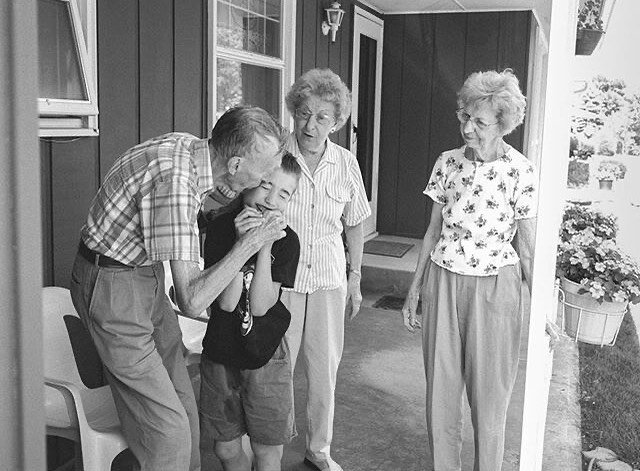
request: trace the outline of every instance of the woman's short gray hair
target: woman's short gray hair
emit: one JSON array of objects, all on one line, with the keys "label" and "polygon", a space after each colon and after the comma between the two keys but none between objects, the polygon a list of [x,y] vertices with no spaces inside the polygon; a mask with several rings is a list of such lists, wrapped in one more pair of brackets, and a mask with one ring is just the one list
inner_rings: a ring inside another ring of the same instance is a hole
[{"label": "woman's short gray hair", "polygon": [[340,129],[346,122],[351,112],[351,94],[347,86],[338,75],[329,69],[319,69],[315,68],[306,72],[297,79],[287,94],[285,101],[289,112],[293,115],[298,108],[311,96],[315,96],[325,101],[333,103],[335,110],[334,118],[336,121],[335,130]]},{"label": "woman's short gray hair", "polygon": [[526,104],[526,99],[519,87],[519,81],[511,69],[506,69],[502,72],[493,71],[477,72],[471,74],[465,81],[458,93],[458,107],[471,109],[481,103],[488,103],[496,113],[500,128],[504,135],[511,133],[524,119]]}]

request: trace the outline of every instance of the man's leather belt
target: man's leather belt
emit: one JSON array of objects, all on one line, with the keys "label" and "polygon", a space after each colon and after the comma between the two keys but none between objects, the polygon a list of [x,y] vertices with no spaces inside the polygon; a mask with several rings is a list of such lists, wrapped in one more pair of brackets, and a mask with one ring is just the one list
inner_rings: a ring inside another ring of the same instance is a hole
[{"label": "man's leather belt", "polygon": [[97,266],[103,267],[120,268],[133,268],[114,259],[99,253],[95,251],[90,249],[81,241],[78,248],[78,253],[85,259],[89,262]]}]

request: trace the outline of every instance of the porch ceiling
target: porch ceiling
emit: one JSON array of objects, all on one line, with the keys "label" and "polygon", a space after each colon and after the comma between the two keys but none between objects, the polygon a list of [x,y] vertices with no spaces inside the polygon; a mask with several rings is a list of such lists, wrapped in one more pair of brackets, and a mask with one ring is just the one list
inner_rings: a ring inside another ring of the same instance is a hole
[{"label": "porch ceiling", "polygon": [[551,0],[361,0],[366,4],[385,14],[420,13],[455,12],[507,11],[512,10],[532,10],[540,26],[547,37],[550,20]]}]

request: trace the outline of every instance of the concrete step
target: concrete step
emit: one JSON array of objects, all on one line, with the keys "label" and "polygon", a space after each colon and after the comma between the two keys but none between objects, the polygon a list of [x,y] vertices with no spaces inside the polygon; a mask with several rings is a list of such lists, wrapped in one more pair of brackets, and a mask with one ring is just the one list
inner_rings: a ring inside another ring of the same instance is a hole
[{"label": "concrete step", "polygon": [[414,245],[406,254],[401,257],[395,257],[376,255],[364,253],[362,267],[362,278],[361,287],[363,292],[372,292],[388,294],[405,295],[409,288],[417,263],[422,240],[396,236],[381,235],[376,237],[376,240],[404,243]]}]

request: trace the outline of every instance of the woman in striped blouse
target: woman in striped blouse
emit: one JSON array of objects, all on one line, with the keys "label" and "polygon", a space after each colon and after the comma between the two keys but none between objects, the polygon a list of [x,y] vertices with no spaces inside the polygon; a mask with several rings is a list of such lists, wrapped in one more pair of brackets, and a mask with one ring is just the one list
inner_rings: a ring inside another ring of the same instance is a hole
[{"label": "woman in striped blouse", "polygon": [[[331,458],[330,449],[333,429],[334,395],[337,372],[343,349],[345,308],[350,304],[350,319],[357,314],[362,298],[360,291],[360,271],[363,247],[363,221],[371,214],[359,166],[354,155],[329,140],[329,135],[339,130],[347,121],[351,108],[350,92],[338,75],[327,69],[314,69],[305,73],[294,83],[286,97],[286,104],[294,119],[294,130],[288,139],[288,149],[297,159],[302,168],[302,176],[285,215],[289,225],[299,236],[301,249],[294,288],[283,292],[281,299],[291,312],[291,323],[286,335],[293,366],[300,350],[306,370],[307,385],[307,433],[305,462],[316,469],[338,471],[343,469]],[[343,230],[350,259],[350,269],[347,278],[345,254],[342,239]]]}]

